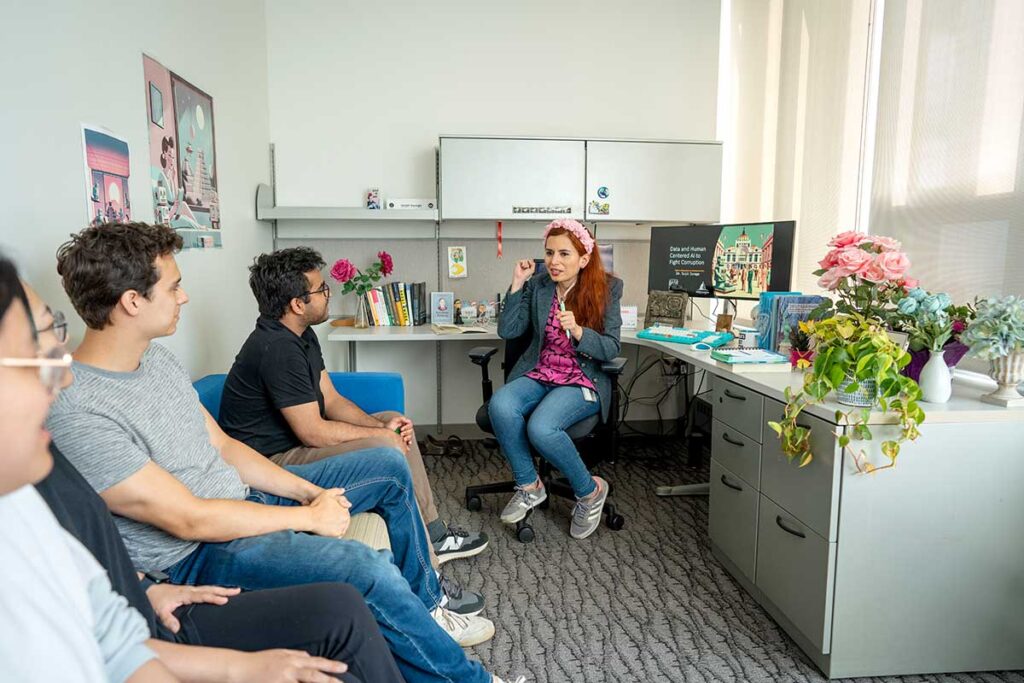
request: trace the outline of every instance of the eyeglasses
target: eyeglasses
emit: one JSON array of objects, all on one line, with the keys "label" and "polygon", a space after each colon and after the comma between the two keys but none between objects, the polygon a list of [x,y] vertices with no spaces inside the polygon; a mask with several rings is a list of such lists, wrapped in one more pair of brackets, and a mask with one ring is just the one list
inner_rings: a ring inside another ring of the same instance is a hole
[{"label": "eyeglasses", "polygon": [[315,290],[308,291],[304,293],[304,297],[308,297],[314,294],[322,294],[329,299],[331,295],[331,291],[328,283],[324,282],[321,287]]},{"label": "eyeglasses", "polygon": [[0,366],[6,367],[23,368],[38,367],[40,381],[52,395],[56,395],[63,386],[72,363],[72,358],[63,347],[56,347],[36,358],[0,358]]},{"label": "eyeglasses", "polygon": [[52,331],[58,343],[62,344],[66,343],[68,336],[68,324],[64,314],[60,311],[52,311],[52,322],[50,326],[46,328],[36,330],[37,335],[48,331]]}]

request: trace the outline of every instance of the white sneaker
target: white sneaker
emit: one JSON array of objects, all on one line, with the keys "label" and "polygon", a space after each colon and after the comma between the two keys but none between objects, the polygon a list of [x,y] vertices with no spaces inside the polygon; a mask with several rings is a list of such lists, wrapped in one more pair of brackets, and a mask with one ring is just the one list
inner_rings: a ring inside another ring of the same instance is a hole
[{"label": "white sneaker", "polygon": [[457,614],[443,607],[438,607],[432,613],[433,619],[462,647],[470,647],[488,641],[494,636],[495,630],[494,623],[484,617],[476,616],[465,616]]},{"label": "white sneaker", "polygon": [[[511,678],[508,683],[526,683],[526,676],[520,676],[513,680]],[[492,675],[492,683],[505,683],[505,681],[496,675]]]}]

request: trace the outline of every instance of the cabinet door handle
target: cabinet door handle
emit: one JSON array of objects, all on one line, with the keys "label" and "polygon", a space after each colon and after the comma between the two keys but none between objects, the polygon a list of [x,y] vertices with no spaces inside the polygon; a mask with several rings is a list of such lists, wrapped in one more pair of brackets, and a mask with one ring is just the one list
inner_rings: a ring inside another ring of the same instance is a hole
[{"label": "cabinet door handle", "polygon": [[728,389],[723,390],[724,395],[730,398],[737,400],[744,401],[746,400],[746,396],[731,393]]},{"label": "cabinet door handle", "polygon": [[730,444],[741,448],[745,446],[745,443],[741,441],[735,440],[729,437],[728,433],[723,433],[722,436],[723,440]]},{"label": "cabinet door handle", "polygon": [[776,520],[777,526],[786,532],[792,535],[796,536],[800,538],[806,538],[806,535],[802,531],[788,527],[784,524],[781,516],[777,514]]},{"label": "cabinet door handle", "polygon": [[721,475],[721,480],[722,484],[731,489],[741,492],[744,491],[742,487],[736,484],[734,484],[727,480],[726,474]]}]

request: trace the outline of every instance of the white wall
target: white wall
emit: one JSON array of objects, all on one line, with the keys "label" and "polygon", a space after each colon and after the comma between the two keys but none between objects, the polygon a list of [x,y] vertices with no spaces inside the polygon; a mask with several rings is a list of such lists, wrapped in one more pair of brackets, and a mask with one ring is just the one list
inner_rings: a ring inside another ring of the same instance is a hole
[{"label": "white wall", "polygon": [[0,249],[14,256],[24,274],[52,304],[65,310],[73,321],[72,334],[78,340],[83,328],[63,294],[53,265],[57,246],[86,223],[85,185],[80,123],[104,126],[128,140],[131,150],[130,191],[135,220],[153,221],[148,178],[147,114],[141,53],[146,52],[214,97],[217,162],[224,231],[222,250],[190,251],[177,257],[192,301],[185,308],[177,334],[166,341],[195,377],[214,371],[226,371],[257,316],[256,306],[247,284],[247,266],[254,255],[271,247],[269,228],[255,220],[253,198],[256,185],[269,179],[265,28],[263,4],[244,0],[158,2],[125,0],[91,3],[68,0],[17,4],[6,9],[0,27],[0,63],[5,81],[0,102],[0,130],[4,131],[0,184],[4,189],[4,217],[0,225]]},{"label": "white wall", "polygon": [[435,3],[406,0],[372,3],[350,0],[266,0],[271,134],[275,147],[278,204],[360,205],[365,188],[379,186],[384,197],[434,196],[434,150],[440,133],[714,139],[720,9],[718,0],[645,0],[629,3],[612,0],[519,0],[501,3],[457,0]]},{"label": "white wall", "polygon": [[[270,137],[275,146],[277,202],[282,205],[359,206],[368,187],[379,187],[383,197],[435,197],[435,148],[441,133],[696,139],[715,139],[720,6],[718,0],[645,0],[628,4],[609,0],[522,0],[500,3],[453,0],[438,4],[401,0],[374,4],[344,0],[266,0]],[[407,384],[408,411],[417,423],[434,423],[435,350],[429,344],[362,344],[359,353],[360,370],[401,369]],[[479,402],[479,371],[466,360],[462,343],[447,343],[443,355],[445,423],[470,424]],[[373,242],[406,252],[376,224],[332,223],[322,228],[341,238],[348,234],[364,239],[337,239],[329,257],[352,254],[359,266],[376,249],[368,249],[365,237],[380,234]],[[493,295],[493,283],[473,283],[487,268],[511,273],[511,259],[475,262],[465,289]],[[343,345],[324,343],[328,365],[342,367]],[[656,416],[654,410],[636,406],[630,412],[630,420]],[[638,384],[637,396],[654,394],[661,383],[655,376],[652,385]],[[332,309],[349,311],[352,304],[335,300]],[[646,292],[645,273],[632,287]],[[525,248],[506,243],[506,255]],[[506,225],[506,241],[517,231]],[[492,240],[482,251],[493,255]],[[400,261],[395,276],[405,278]],[[628,296],[623,303],[643,303]]]}]

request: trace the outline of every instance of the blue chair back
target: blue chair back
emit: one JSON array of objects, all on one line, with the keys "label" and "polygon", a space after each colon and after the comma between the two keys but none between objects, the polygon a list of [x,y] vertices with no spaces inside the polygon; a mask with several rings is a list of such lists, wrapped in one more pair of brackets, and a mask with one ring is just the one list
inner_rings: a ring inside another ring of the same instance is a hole
[{"label": "blue chair back", "polygon": [[[404,414],[404,385],[400,373],[378,372],[332,372],[328,374],[339,394],[353,402],[368,414],[386,411],[395,411]],[[213,374],[204,377],[193,383],[201,402],[214,419],[219,421],[219,414],[226,374]]]}]

